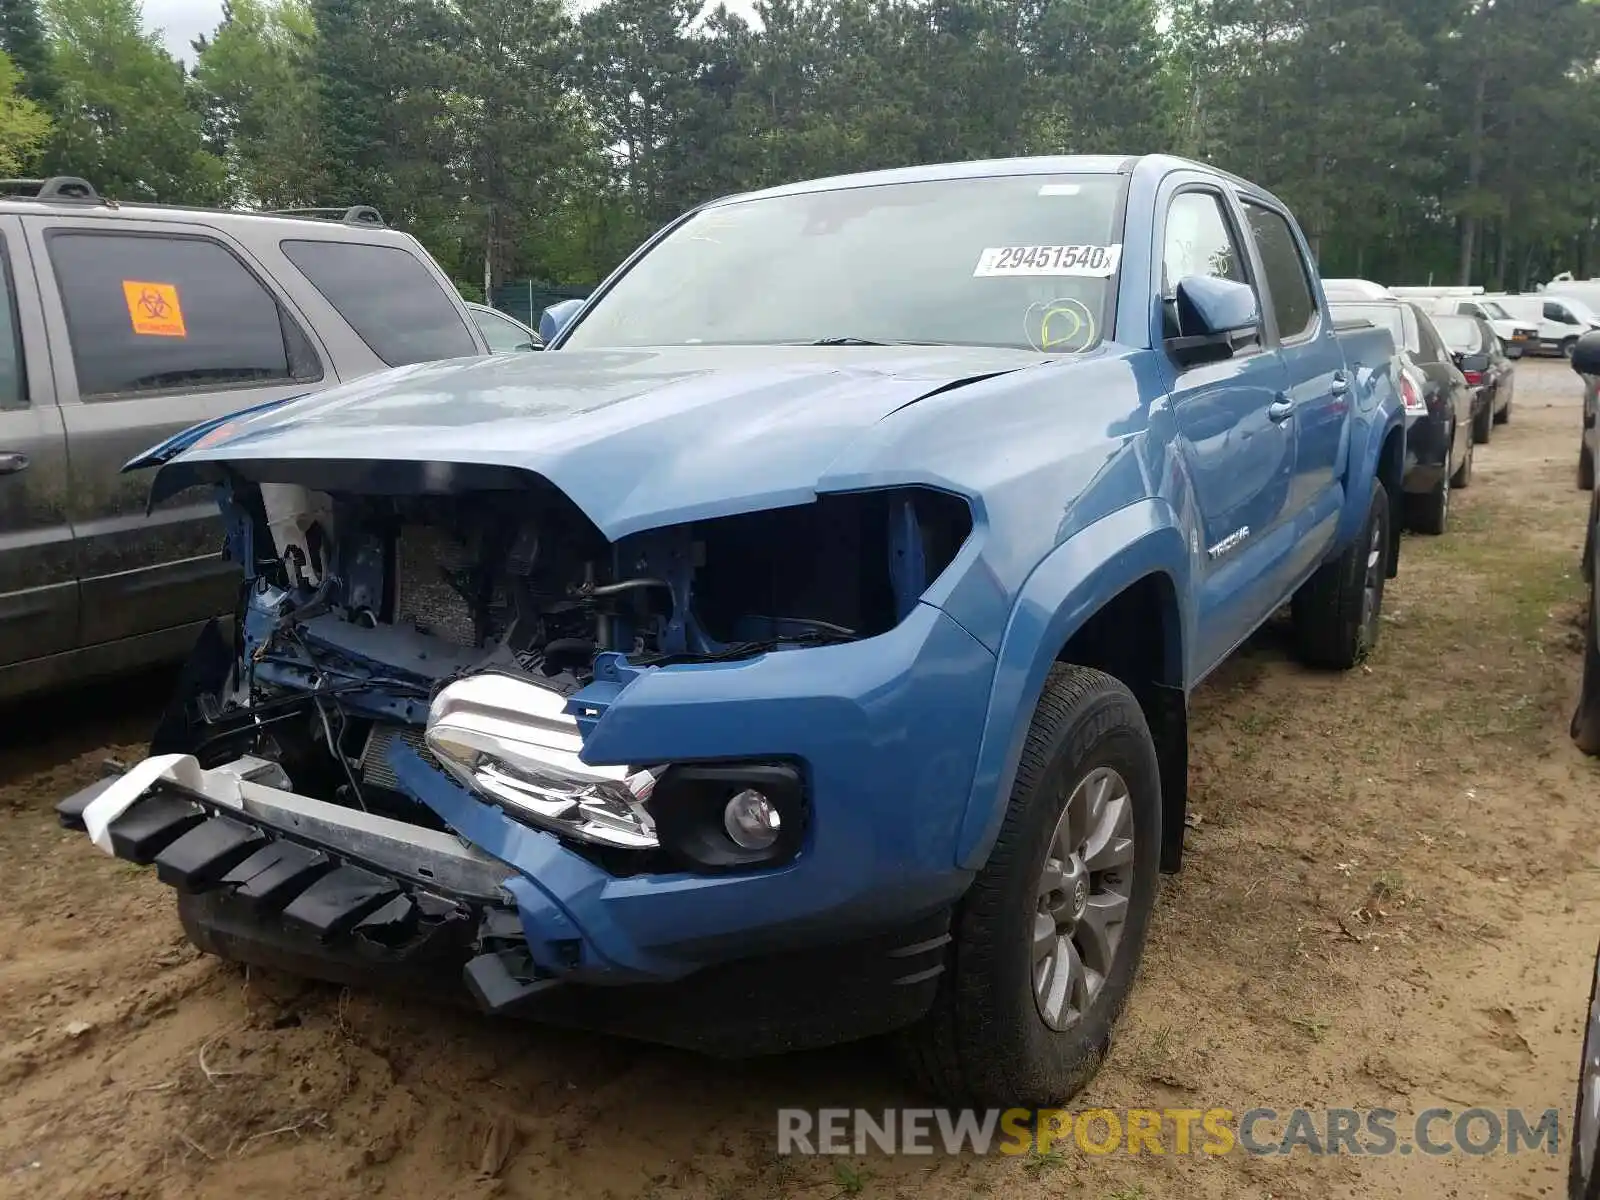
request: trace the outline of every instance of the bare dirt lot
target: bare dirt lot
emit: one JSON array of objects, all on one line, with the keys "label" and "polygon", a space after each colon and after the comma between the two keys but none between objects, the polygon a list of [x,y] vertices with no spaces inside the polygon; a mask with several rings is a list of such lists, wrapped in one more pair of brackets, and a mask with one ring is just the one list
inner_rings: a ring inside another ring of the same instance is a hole
[{"label": "bare dirt lot", "polygon": [[167,888],[56,827],[50,805],[94,776],[106,753],[138,757],[161,679],[135,680],[0,715],[0,1195],[37,1197],[550,1197],[621,1198],[1081,1196],[1101,1200],[1244,1197],[1552,1198],[1565,1192],[1565,1134],[1600,909],[1595,811],[1600,769],[1574,752],[1565,736],[1581,651],[1580,551],[1586,500],[1574,487],[1578,386],[1564,363],[1520,366],[1515,415],[1478,454],[1472,487],[1455,498],[1455,528],[1443,539],[1408,538],[1377,655],[1350,677],[1318,676],[1294,666],[1270,627],[1196,695],[1189,863],[1163,886],[1152,942],[1117,1044],[1096,1083],[1074,1106],[1214,1107],[1383,1106],[1411,1115],[1432,1105],[1563,1110],[1562,1154],[1262,1158],[1222,1156],[794,1159],[775,1154],[778,1106],[881,1108],[915,1102],[874,1045],[735,1066],[609,1039],[503,1024],[387,997],[252,973],[199,956],[182,940]]}]

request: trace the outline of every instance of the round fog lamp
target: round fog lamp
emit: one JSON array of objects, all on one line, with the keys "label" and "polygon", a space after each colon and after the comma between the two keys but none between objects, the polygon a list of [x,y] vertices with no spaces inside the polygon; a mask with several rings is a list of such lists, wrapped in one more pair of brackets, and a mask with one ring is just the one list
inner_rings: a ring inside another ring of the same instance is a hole
[{"label": "round fog lamp", "polygon": [[781,815],[764,794],[752,789],[746,789],[733,796],[725,807],[724,826],[729,837],[736,845],[747,850],[763,850],[771,847],[778,837],[781,826]]}]

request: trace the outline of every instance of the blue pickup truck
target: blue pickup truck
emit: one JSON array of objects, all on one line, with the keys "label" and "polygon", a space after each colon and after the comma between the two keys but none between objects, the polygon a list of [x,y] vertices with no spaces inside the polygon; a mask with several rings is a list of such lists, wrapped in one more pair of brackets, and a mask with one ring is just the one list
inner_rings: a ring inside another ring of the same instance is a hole
[{"label": "blue pickup truck", "polygon": [[186,933],[204,951],[324,978],[468,995],[487,1011],[613,1031],[723,1055],[763,1054],[893,1031],[918,1079],[951,1101],[1040,1104],[1063,1101],[1095,1073],[1138,967],[1162,870],[1178,869],[1185,826],[1188,696],[1200,680],[1285,604],[1306,663],[1349,669],[1374,645],[1385,581],[1396,572],[1404,436],[1394,348],[1386,330],[1333,323],[1301,234],[1280,202],[1246,181],[1176,158],[1058,157],[963,163],[803,183],[706,204],[649,240],[587,300],[552,315],[544,352],[412,366],[194,427],[129,464],[155,468],[153,498],[214,487],[243,582],[236,619],[203,635],[145,759],[60,804],[62,821],[175,887]]}]

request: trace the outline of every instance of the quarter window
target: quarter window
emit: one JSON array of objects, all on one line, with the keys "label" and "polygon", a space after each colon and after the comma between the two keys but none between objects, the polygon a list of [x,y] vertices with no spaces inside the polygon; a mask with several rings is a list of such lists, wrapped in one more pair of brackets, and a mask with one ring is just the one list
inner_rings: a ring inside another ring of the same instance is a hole
[{"label": "quarter window", "polygon": [[24,407],[29,403],[22,349],[16,297],[10,267],[9,253],[4,240],[0,238],[0,290],[4,290],[0,302],[0,410]]},{"label": "quarter window", "polygon": [[258,278],[224,245],[202,237],[59,231],[49,237],[48,246],[65,313],[80,397],[87,399],[151,392],[191,391],[319,379],[323,371],[305,335]]},{"label": "quarter window", "polygon": [[384,363],[393,366],[479,354],[479,349],[453,301],[419,259],[405,250],[390,246],[332,241],[289,240],[281,243],[281,250]]},{"label": "quarter window", "polygon": [[1316,314],[1305,261],[1286,219],[1277,212],[1246,201],[1244,207],[1261,257],[1265,281],[1275,318],[1279,339],[1290,340],[1305,334],[1313,325]]}]

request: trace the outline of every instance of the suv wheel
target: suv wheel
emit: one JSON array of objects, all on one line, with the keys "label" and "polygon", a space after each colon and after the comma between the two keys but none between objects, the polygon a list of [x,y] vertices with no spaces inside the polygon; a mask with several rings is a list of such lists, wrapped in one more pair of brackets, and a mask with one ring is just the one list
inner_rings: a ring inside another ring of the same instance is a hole
[{"label": "suv wheel", "polygon": [[1292,603],[1293,628],[1301,657],[1308,665],[1346,671],[1363,661],[1377,641],[1386,574],[1386,560],[1389,544],[1390,510],[1388,496],[1381,483],[1374,480],[1364,529],[1336,559],[1323,565],[1294,595]]},{"label": "suv wheel", "polygon": [[1593,456],[1588,446],[1584,445],[1580,449],[1578,464],[1577,479],[1578,489],[1586,491],[1593,491],[1595,484],[1595,466]]},{"label": "suv wheel", "polygon": [[1563,357],[1570,360],[1573,354],[1577,341],[1577,337],[1569,337],[1561,342],[1559,348]]},{"label": "suv wheel", "polygon": [[1094,1077],[1106,1053],[1141,957],[1156,893],[1161,822],[1161,788],[1156,749],[1140,705],[1124,684],[1103,672],[1077,666],[1053,666],[1029,729],[1019,771],[995,847],[958,908],[940,990],[929,1014],[899,1037],[899,1047],[913,1075],[929,1092],[953,1104],[1049,1106],[1069,1099]]}]

